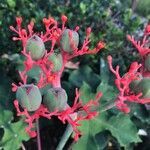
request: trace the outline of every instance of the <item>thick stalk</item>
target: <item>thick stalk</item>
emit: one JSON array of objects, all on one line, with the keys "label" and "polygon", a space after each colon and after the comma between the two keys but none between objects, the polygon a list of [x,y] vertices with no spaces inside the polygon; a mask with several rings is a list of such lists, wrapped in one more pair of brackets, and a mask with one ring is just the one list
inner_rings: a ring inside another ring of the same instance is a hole
[{"label": "thick stalk", "polygon": [[66,128],[65,132],[61,138],[61,139],[56,149],[57,150],[62,150],[64,147],[69,138],[73,131],[72,127],[69,123]]},{"label": "thick stalk", "polygon": [[61,87],[61,73],[59,71],[55,77],[55,81],[54,79],[52,82],[53,89],[55,87]]},{"label": "thick stalk", "polygon": [[52,86],[55,87],[61,87],[61,78],[64,68],[65,63],[64,65],[63,63],[63,66],[60,71],[56,73],[55,78],[52,82]]},{"label": "thick stalk", "polygon": [[26,150],[26,149],[23,143],[21,145],[22,150]]}]

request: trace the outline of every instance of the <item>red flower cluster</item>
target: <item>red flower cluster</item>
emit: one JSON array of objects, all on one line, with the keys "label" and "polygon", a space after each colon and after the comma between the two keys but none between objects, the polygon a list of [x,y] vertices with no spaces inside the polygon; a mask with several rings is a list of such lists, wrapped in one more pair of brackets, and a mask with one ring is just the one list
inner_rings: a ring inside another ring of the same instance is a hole
[{"label": "red flower cluster", "polygon": [[138,70],[141,66],[141,64],[136,63],[138,62],[133,62],[130,66],[129,71],[121,77],[119,73],[119,66],[116,67],[116,69],[113,68],[112,63],[112,57],[110,56],[108,56],[108,61],[110,70],[113,72],[116,77],[115,82],[115,84],[117,88],[119,91],[119,93],[116,99],[116,107],[120,110],[126,113],[128,113],[130,112],[130,108],[128,106],[125,102],[131,102],[140,103],[142,104],[150,102],[150,99],[146,99],[140,98],[142,95],[142,93],[136,94],[130,89],[130,84],[135,80],[141,79],[140,78],[140,72],[138,72]]},{"label": "red flower cluster", "polygon": [[[57,81],[60,77],[64,69],[66,63],[71,59],[80,55],[89,54],[95,54],[101,50],[105,45],[104,43],[100,41],[94,49],[90,50],[88,46],[90,42],[91,27],[87,28],[86,37],[81,48],[82,49],[80,49],[73,47],[73,52],[74,53],[70,54],[64,51],[61,52],[63,57],[63,66],[60,72],[54,73],[51,70],[51,69],[53,65],[52,63],[50,64],[49,62],[49,67],[47,64],[48,60],[48,56],[50,56],[54,51],[55,46],[59,46],[60,44],[59,38],[60,38],[64,30],[66,29],[65,24],[67,20],[67,17],[63,15],[61,18],[62,22],[62,28],[58,27],[58,22],[52,18],[44,18],[43,21],[46,31],[45,33],[41,32],[42,33],[34,33],[33,29],[34,25],[35,24],[31,21],[28,25],[28,30],[22,28],[21,24],[22,22],[22,18],[17,16],[16,20],[17,24],[16,30],[13,26],[9,26],[11,30],[18,34],[18,37],[13,37],[13,41],[19,40],[22,42],[23,50],[21,51],[22,53],[26,58],[24,62],[25,69],[21,72],[19,72],[21,79],[24,85],[26,83],[27,77],[26,72],[30,70],[34,65],[39,66],[42,70],[42,74],[41,72],[39,83],[38,81],[38,86],[39,88],[43,87],[48,84],[52,84],[53,86],[57,86],[56,83],[60,85],[61,84]],[[34,61],[31,57],[30,53],[27,53],[26,48],[26,44],[28,39],[34,35],[38,35],[43,41],[44,42],[51,42],[51,46],[50,50],[46,50],[46,52],[43,58],[37,61]],[[77,26],[74,31],[80,30],[79,29],[79,27]]]},{"label": "red flower cluster", "polygon": [[150,53],[150,49],[149,45],[150,41],[149,42],[150,30],[150,25],[147,25],[145,28],[144,35],[141,41],[136,41],[133,36],[128,35],[127,38],[135,47],[138,51],[142,59],[142,66],[140,71],[143,77],[150,77],[150,72],[146,70],[145,71],[144,61],[146,58]]},{"label": "red flower cluster", "polygon": [[[23,48],[22,53],[25,57],[24,66],[24,70],[19,72],[20,77],[21,81],[18,86],[12,82],[12,91],[16,92],[19,86],[27,84],[27,77],[28,79],[27,72],[35,66],[40,67],[42,71],[40,75],[40,78],[37,84],[38,88],[41,88],[49,84],[53,87],[61,87],[61,77],[66,63],[71,59],[80,55],[89,54],[94,54],[104,47],[104,43],[100,41],[94,49],[90,50],[88,46],[90,42],[91,28],[87,28],[86,37],[80,50],[76,47],[75,47],[73,42],[71,42],[73,30],[69,34],[69,38],[73,51],[71,54],[64,51],[61,51],[62,58],[63,62],[61,69],[59,71],[55,72],[52,71],[53,63],[48,60],[48,57],[51,56],[54,51],[55,47],[60,46],[60,38],[62,34],[66,28],[65,25],[67,21],[67,17],[63,15],[61,18],[62,22],[62,26],[59,28],[58,23],[54,18],[44,18],[43,23],[45,27],[45,32],[38,33],[34,33],[33,28],[34,28],[34,24],[32,21],[28,24],[27,29],[22,28],[22,17],[17,17],[16,19],[17,27],[10,26],[10,29],[18,35],[12,39],[15,41],[19,39],[22,43]],[[45,117],[49,119],[53,116],[57,116],[63,123],[67,122],[71,124],[75,133],[75,140],[77,140],[80,134],[77,128],[80,124],[78,122],[82,120],[90,120],[98,114],[96,111],[92,111],[91,107],[98,105],[98,101],[102,94],[100,93],[96,96],[95,100],[90,100],[87,104],[83,105],[81,100],[79,100],[79,93],[76,89],[76,97],[73,106],[71,107],[68,105],[66,109],[60,112],[59,111],[49,112],[47,108],[42,103],[38,110],[31,114],[25,109],[21,111],[17,100],[14,101],[14,105],[17,111],[18,116],[24,115],[26,117],[25,122],[29,125],[26,129],[30,136],[32,137],[36,136],[36,132],[32,130],[34,126],[33,124],[35,120],[41,117]],[[26,51],[26,46],[28,39],[32,37],[34,34],[40,37],[44,43],[49,41],[52,47],[48,50],[47,50],[42,58],[38,60],[33,60],[30,53]],[[79,27],[77,26],[74,31],[78,31]]]},{"label": "red flower cluster", "polygon": [[144,62],[146,58],[150,53],[150,49],[148,45],[149,42],[148,37],[150,34],[150,25],[147,25],[145,31],[144,38],[143,36],[142,42],[138,41],[135,40],[133,36],[128,35],[127,38],[128,40],[132,42],[132,43],[137,49],[142,58],[142,64],[138,64],[137,62],[133,62],[130,66],[128,72],[121,77],[119,73],[119,66],[116,67],[116,69],[113,68],[112,63],[112,57],[110,56],[108,56],[108,61],[110,70],[111,70],[116,77],[115,82],[115,84],[117,88],[119,91],[119,93],[116,99],[116,107],[120,110],[126,113],[130,113],[130,109],[126,102],[132,102],[139,103],[143,104],[150,103],[150,98],[142,98],[143,93],[141,92],[137,94],[131,89],[130,85],[133,81],[142,79],[145,77],[150,77],[150,71],[145,69],[145,65]]}]

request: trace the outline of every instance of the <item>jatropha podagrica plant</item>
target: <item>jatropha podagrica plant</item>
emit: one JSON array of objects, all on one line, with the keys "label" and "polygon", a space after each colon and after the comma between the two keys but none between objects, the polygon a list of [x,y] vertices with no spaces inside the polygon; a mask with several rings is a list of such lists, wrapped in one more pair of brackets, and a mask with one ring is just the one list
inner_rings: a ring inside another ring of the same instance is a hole
[{"label": "jatropha podagrica plant", "polygon": [[[86,54],[95,54],[101,50],[105,45],[103,42],[99,41],[94,49],[90,50],[89,47],[90,40],[91,28],[87,28],[86,33],[86,37],[84,41],[83,40],[83,44],[79,49],[79,36],[78,32],[79,28],[78,26],[73,30],[66,28],[65,25],[67,21],[67,17],[63,15],[61,18],[62,22],[61,27],[58,23],[54,18],[44,18],[43,23],[45,27],[45,32],[38,33],[34,33],[33,28],[35,23],[31,22],[27,25],[27,29],[22,28],[22,17],[16,17],[17,27],[10,26],[10,29],[18,35],[12,39],[15,41],[19,39],[22,43],[23,50],[21,51],[25,58],[24,63],[24,70],[18,72],[22,81],[18,84],[12,84],[12,91],[16,92],[16,100],[14,101],[14,105],[17,111],[17,116],[26,116],[25,122],[29,125],[26,129],[27,133],[32,137],[35,137],[37,133],[34,128],[34,122],[41,117],[44,117],[49,119],[53,116],[55,116],[64,123],[68,123],[72,128],[74,132],[74,139],[77,140],[81,134],[77,127],[81,125],[79,122],[83,120],[89,120],[93,118],[98,115],[98,111],[92,108],[99,106],[99,100],[103,94],[100,92],[98,92],[93,100],[88,100],[90,101],[84,105],[80,97],[80,93],[76,88],[75,94],[76,94],[73,105],[69,107],[68,102],[69,100],[66,91],[61,86],[61,77],[67,63],[72,59],[78,56]],[[125,113],[129,113],[130,109],[128,103],[131,102],[143,104],[150,103],[150,49],[148,46],[150,31],[150,25],[148,25],[145,30],[144,37],[142,43],[135,41],[134,38],[128,35],[127,37],[133,44],[138,50],[141,56],[142,63],[134,62],[130,65],[129,71],[122,76],[120,76],[119,70],[119,65],[114,70],[112,63],[112,57],[108,55],[108,62],[110,70],[112,71],[116,78],[115,80],[115,84],[119,92],[115,101],[116,108]],[[39,67],[41,71],[36,83],[28,83],[28,73],[35,67]],[[42,89],[48,86],[47,85],[51,86],[45,92],[41,92],[41,88]],[[46,49],[45,43],[50,42],[50,48]]]},{"label": "jatropha podagrica plant", "polygon": [[[97,94],[94,100],[89,100],[88,104],[83,104],[80,98],[80,94],[78,90],[75,91],[76,95],[73,105],[69,106],[67,102],[69,101],[66,91],[61,86],[61,77],[63,72],[65,68],[66,63],[75,57],[86,54],[95,54],[101,50],[104,46],[104,43],[100,41],[94,49],[90,50],[89,47],[91,30],[90,26],[86,31],[86,37],[84,41],[83,40],[83,44],[79,49],[79,36],[78,32],[79,28],[78,26],[73,30],[65,27],[65,23],[67,22],[67,17],[63,15],[61,18],[62,22],[62,26],[58,25],[58,22],[52,17],[43,19],[43,23],[45,27],[45,32],[37,33],[33,32],[34,24],[32,21],[28,24],[27,29],[22,28],[22,18],[17,16],[16,21],[17,25],[16,27],[10,26],[10,29],[18,35],[12,39],[16,42],[18,40],[22,42],[22,51],[21,51],[25,58],[24,63],[24,70],[19,72],[20,77],[21,81],[18,85],[13,83],[12,91],[16,93],[16,100],[14,101],[14,105],[17,111],[17,115],[26,117],[25,121],[28,125],[26,132],[32,137],[36,137],[36,132],[34,128],[34,122],[41,117],[49,118],[50,120],[52,116],[56,116],[64,123],[68,123],[71,125],[74,132],[74,139],[78,140],[79,135],[81,134],[77,127],[80,126],[79,121],[85,120],[89,120],[96,116],[99,113],[91,108],[99,104],[99,100],[102,95],[101,91]],[[41,69],[39,80],[35,83],[28,83],[28,72],[36,66]],[[50,88],[43,94],[41,94],[40,90],[48,85],[52,88]],[[51,48],[46,50],[45,43],[50,42]]]}]

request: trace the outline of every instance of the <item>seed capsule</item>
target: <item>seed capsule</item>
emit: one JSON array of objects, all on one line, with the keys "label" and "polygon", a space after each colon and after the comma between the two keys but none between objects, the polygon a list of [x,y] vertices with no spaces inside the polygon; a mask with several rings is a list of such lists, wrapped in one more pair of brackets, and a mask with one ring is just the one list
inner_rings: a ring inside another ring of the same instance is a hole
[{"label": "seed capsule", "polygon": [[60,111],[64,110],[67,104],[67,94],[65,90],[61,88],[52,88],[48,90],[46,94],[45,94],[43,98],[43,102],[47,107],[50,112],[52,112],[56,110]]},{"label": "seed capsule", "polygon": [[142,92],[143,95],[141,96],[144,98],[150,98],[150,78],[143,78],[140,82],[137,87],[137,92]]},{"label": "seed capsule", "polygon": [[150,98],[150,78],[144,78],[140,80],[136,85],[136,87],[135,85],[132,89],[136,94],[141,93],[142,93],[142,98]]},{"label": "seed capsule", "polygon": [[55,72],[60,71],[63,65],[63,59],[61,54],[57,54],[53,53],[53,54],[49,56],[48,60],[49,60],[51,64],[52,62],[52,67],[51,68],[52,72]]},{"label": "seed capsule", "polygon": [[32,37],[27,40],[26,48],[27,52],[30,52],[32,60],[33,59],[34,60],[38,60],[42,58],[44,56],[45,52],[45,47],[44,43],[40,37],[36,35],[33,35]]},{"label": "seed capsule", "polygon": [[131,90],[133,90],[134,91],[140,82],[140,80],[133,80],[135,81],[131,82],[130,86]]},{"label": "seed capsule", "polygon": [[60,41],[60,46],[62,50],[66,52],[71,53],[74,51],[74,48],[77,48],[79,43],[79,36],[77,32],[69,29],[68,29],[64,30],[64,31],[61,36]]},{"label": "seed capsule", "polygon": [[28,85],[23,85],[19,87],[18,88],[16,95],[17,100],[18,100],[20,105],[24,108],[25,108],[29,111],[34,111],[38,109],[39,108],[41,104],[42,98],[41,94],[37,86],[30,84]]}]

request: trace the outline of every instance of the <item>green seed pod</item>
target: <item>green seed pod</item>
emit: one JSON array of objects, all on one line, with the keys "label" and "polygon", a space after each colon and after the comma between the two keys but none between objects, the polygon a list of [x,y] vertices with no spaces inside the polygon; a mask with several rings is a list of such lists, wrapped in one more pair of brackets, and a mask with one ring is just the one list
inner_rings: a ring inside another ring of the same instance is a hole
[{"label": "green seed pod", "polygon": [[29,111],[33,111],[37,110],[40,106],[41,105],[42,97],[40,92],[37,86],[30,84],[29,85],[25,85],[18,87],[18,89],[16,95],[17,100],[18,100],[20,105],[24,108],[25,108]]},{"label": "green seed pod", "polygon": [[51,67],[53,73],[54,72],[60,71],[63,65],[63,59],[61,54],[59,54],[53,53],[53,54],[49,56],[48,60],[52,63],[52,69]]},{"label": "green seed pod", "polygon": [[135,81],[131,82],[129,86],[130,86],[131,90],[133,90],[134,91],[139,83],[140,83],[140,80],[133,80]]},{"label": "green seed pod", "polygon": [[[66,52],[71,53],[73,52],[73,48],[72,43],[76,49],[77,48],[79,43],[79,36],[77,32],[75,31],[69,30],[71,29],[66,29],[62,34],[61,38],[60,39],[60,46],[62,50]],[[71,36],[70,34],[71,32]]]},{"label": "green seed pod", "polygon": [[39,66],[33,66],[32,69],[31,68],[28,72],[27,70],[28,82],[28,83],[31,82],[29,83],[34,83],[36,85],[38,82],[39,81],[42,70],[41,69]]},{"label": "green seed pod", "polygon": [[143,78],[137,85],[134,91],[135,91],[136,94],[140,93],[141,91],[143,95],[142,94],[142,98],[150,98],[150,78]]},{"label": "green seed pod", "polygon": [[43,101],[43,102],[47,107],[50,112],[52,112],[56,110],[61,111],[65,109],[67,102],[67,94],[65,90],[61,88],[52,88],[48,90],[46,94],[44,94]]},{"label": "green seed pod", "polygon": [[145,59],[145,69],[148,71],[150,71],[150,53]]},{"label": "green seed pod", "polygon": [[42,40],[39,36],[35,35],[32,36],[32,37],[27,40],[26,48],[27,52],[30,52],[31,54],[32,59],[34,60],[38,60],[44,56],[45,52],[45,46]]}]

